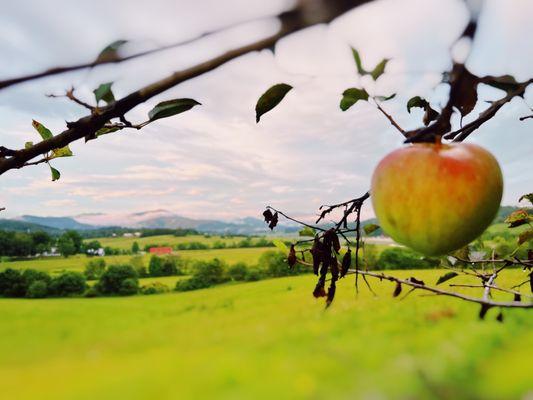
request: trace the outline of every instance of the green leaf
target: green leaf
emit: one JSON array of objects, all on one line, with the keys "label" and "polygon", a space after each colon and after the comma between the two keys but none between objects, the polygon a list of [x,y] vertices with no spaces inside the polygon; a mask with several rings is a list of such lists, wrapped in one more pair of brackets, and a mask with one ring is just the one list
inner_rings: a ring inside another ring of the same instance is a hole
[{"label": "green leaf", "polygon": [[380,226],[375,224],[368,224],[363,227],[364,232],[368,235],[372,233],[380,228]]},{"label": "green leaf", "polygon": [[64,147],[59,149],[52,149],[53,155],[51,158],[68,157],[73,156],[73,154],[71,150],[68,145]]},{"label": "green leaf", "polygon": [[375,96],[375,100],[376,99],[383,102],[383,101],[387,101],[392,99],[395,98],[396,94],[397,93],[394,93],[388,96]]},{"label": "green leaf", "polygon": [[96,137],[111,133],[119,130],[121,128],[115,127],[104,127],[95,132],[95,137]]},{"label": "green leaf", "polygon": [[127,40],[118,40],[113,42],[107,46],[100,52],[95,61],[95,63],[110,62],[120,59],[118,52],[119,48],[128,42]]},{"label": "green leaf", "polygon": [[293,86],[283,83],[277,84],[269,88],[265,93],[261,95],[256,104],[255,110],[256,112],[256,124],[260,121],[261,116],[268,112],[277,106],[283,99],[289,91],[293,89]]},{"label": "green leaf", "polygon": [[52,181],[56,181],[56,180],[60,179],[61,174],[60,173],[60,172],[49,164],[48,164],[50,168],[51,171]]},{"label": "green leaf", "polygon": [[187,98],[183,98],[181,99],[175,99],[162,102],[158,103],[148,114],[150,121],[154,121],[158,119],[172,116],[189,110],[197,105],[201,105],[202,104],[193,99]]},{"label": "green leaf", "polygon": [[27,142],[25,142],[25,149],[28,149],[32,147],[33,146],[33,142],[29,141]]},{"label": "green leaf", "polygon": [[113,82],[107,82],[109,83],[100,84],[98,88],[93,91],[94,95],[95,95],[96,103],[98,104],[100,100],[102,100],[109,104],[115,101],[115,98],[113,93],[111,89]]},{"label": "green leaf", "polygon": [[369,96],[365,89],[349,88],[343,92],[343,97],[340,103],[340,107],[342,111],[346,111],[358,101],[361,100],[368,101]]},{"label": "green leaf", "polygon": [[529,213],[525,210],[518,210],[513,212],[506,218],[504,222],[508,224],[509,224],[509,228],[511,228],[523,225],[529,222],[530,218]]},{"label": "green leaf", "polygon": [[353,57],[356,64],[357,70],[360,75],[367,75],[368,73],[362,66],[362,64],[360,56],[357,50],[353,48],[351,48],[352,50]]},{"label": "green leaf", "polygon": [[32,120],[32,125],[37,131],[39,133],[43,140],[46,140],[52,138],[53,136],[52,132],[47,128],[39,122],[35,120]]},{"label": "green leaf", "polygon": [[533,229],[529,229],[519,234],[518,239],[518,245],[522,245],[524,243],[533,240]]},{"label": "green leaf", "polygon": [[533,193],[529,193],[529,194],[522,195],[519,199],[519,203],[520,202],[523,200],[528,200],[532,205],[533,203]]},{"label": "green leaf", "polygon": [[288,254],[290,250],[289,249],[285,243],[281,240],[279,239],[276,239],[272,240],[272,242],[275,246],[277,248],[285,254]]},{"label": "green leaf", "polygon": [[389,60],[390,59],[384,59],[379,63],[378,63],[374,69],[369,73],[375,82],[385,71],[386,66]]},{"label": "green leaf", "polygon": [[410,113],[411,108],[416,107],[421,108],[425,110],[429,105],[429,103],[424,99],[419,96],[415,96],[410,99],[407,103],[407,111]]},{"label": "green leaf", "polygon": [[458,276],[458,273],[454,272],[449,272],[439,277],[436,283],[436,285],[438,285],[455,277]]}]

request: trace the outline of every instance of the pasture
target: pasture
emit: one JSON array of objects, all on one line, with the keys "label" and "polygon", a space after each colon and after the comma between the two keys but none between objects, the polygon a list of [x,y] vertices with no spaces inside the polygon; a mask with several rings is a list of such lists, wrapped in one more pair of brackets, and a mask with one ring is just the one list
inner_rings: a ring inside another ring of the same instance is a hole
[{"label": "pasture", "polygon": [[[230,264],[238,262],[245,262],[251,264],[255,264],[262,253],[269,250],[274,250],[270,246],[263,248],[248,248],[226,249],[190,250],[177,251],[176,254],[186,259],[205,261],[218,258]],[[7,268],[22,269],[27,269],[31,268],[52,273],[68,270],[82,272],[86,264],[91,258],[84,255],[77,255],[66,258],[62,257],[52,257],[0,263],[0,270]],[[116,256],[104,256],[107,265],[126,263],[134,256],[130,255],[118,255]],[[151,254],[144,254],[142,256],[146,265],[148,265]]]},{"label": "pasture", "polygon": [[[230,284],[193,292],[123,298],[81,298],[36,300],[0,299],[0,384],[5,399],[44,399],[247,398],[267,399],[370,398],[402,398],[505,399],[522,398],[533,390],[530,362],[533,352],[533,320],[528,310],[507,311],[504,324],[495,321],[497,310],[490,310],[485,321],[477,320],[478,307],[449,298],[412,294],[404,300],[392,299],[393,283],[373,282],[378,298],[364,288],[355,296],[352,278],[340,280],[334,305],[325,311],[323,302],[310,296],[316,279],[308,275],[241,284]],[[400,277],[414,276],[433,283],[443,271],[394,271]],[[502,274],[502,279],[520,280],[523,273],[518,269]]]},{"label": "pasture", "polygon": [[250,239],[251,243],[256,243],[260,238],[254,237],[250,238],[246,236],[222,236],[199,235],[176,236],[170,235],[157,235],[159,236],[137,237],[125,237],[121,236],[115,237],[107,237],[92,239],[88,239],[85,241],[98,240],[103,247],[109,246],[110,247],[122,250],[130,250],[134,242],[137,242],[141,249],[148,245],[166,246],[173,247],[180,244],[196,242],[211,246],[216,243],[223,243],[226,245],[235,245],[244,240]]}]

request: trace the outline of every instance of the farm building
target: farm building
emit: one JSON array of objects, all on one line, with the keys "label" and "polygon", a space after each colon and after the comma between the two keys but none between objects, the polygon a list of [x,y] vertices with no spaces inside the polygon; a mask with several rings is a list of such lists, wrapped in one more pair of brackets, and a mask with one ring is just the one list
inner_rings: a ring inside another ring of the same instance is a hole
[{"label": "farm building", "polygon": [[153,247],[149,248],[149,253],[158,255],[171,254],[172,252],[172,248],[170,247]]}]

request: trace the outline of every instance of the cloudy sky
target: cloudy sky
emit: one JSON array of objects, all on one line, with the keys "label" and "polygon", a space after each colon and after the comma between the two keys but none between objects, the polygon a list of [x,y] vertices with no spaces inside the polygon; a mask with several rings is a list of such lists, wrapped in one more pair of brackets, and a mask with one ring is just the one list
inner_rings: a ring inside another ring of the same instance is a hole
[{"label": "cloudy sky", "polygon": [[[230,219],[239,216],[258,216],[267,203],[300,216],[311,216],[320,204],[343,201],[366,192],[374,166],[386,153],[402,145],[402,138],[370,104],[358,104],[344,114],[338,107],[341,92],[351,86],[364,86],[373,94],[399,94],[385,106],[405,129],[420,126],[421,111],[406,112],[405,101],[415,95],[425,96],[438,108],[445,100],[447,87],[439,84],[441,72],[450,68],[450,47],[467,22],[467,12],[461,0],[379,0],[345,14],[328,26],[316,26],[279,41],[275,54],[266,50],[245,55],[207,74],[187,82],[134,109],[127,117],[136,123],[145,120],[147,111],[159,101],[179,97],[192,97],[204,104],[186,113],[151,124],[141,131],[124,131],[89,142],[71,144],[75,157],[56,160],[53,165],[63,173],[60,180],[52,183],[47,166],[37,166],[9,172],[1,176],[0,205],[7,207],[3,218],[24,214],[67,215],[96,212],[117,213],[164,209],[189,217]],[[86,111],[64,100],[44,97],[75,85],[79,97],[92,102],[92,90],[101,83],[111,81],[117,97],[239,45],[255,41],[276,31],[278,24],[270,17],[291,6],[291,0],[196,0],[106,1],[76,2],[69,0],[19,0],[5,3],[0,18],[0,79],[42,70],[49,67],[90,61],[109,43],[117,39],[130,39],[125,53],[190,39],[212,30],[233,27],[192,44],[117,65],[105,66],[24,84],[0,91],[0,144],[15,148],[39,139],[30,122],[35,118],[57,134],[65,128],[65,121],[82,117]],[[532,77],[533,49],[531,45],[533,4],[530,0],[492,0],[485,3],[478,33],[467,66],[476,74],[512,74],[519,80]],[[488,148],[500,161],[505,177],[504,204],[516,204],[520,194],[533,190],[533,120],[519,121],[533,103],[533,91],[530,87],[524,100],[516,99],[502,109],[498,116],[482,127],[470,140]],[[256,100],[272,83],[287,82],[295,87],[279,107],[255,123],[254,108]],[[391,58],[386,74],[376,83],[358,77],[350,53],[350,45],[359,50],[368,69],[384,57]],[[490,100],[503,96],[497,89],[480,87],[481,99]],[[454,55],[461,58],[465,46],[455,46]],[[482,102],[469,118],[474,118],[487,104]],[[367,206],[365,216],[373,215]]]}]

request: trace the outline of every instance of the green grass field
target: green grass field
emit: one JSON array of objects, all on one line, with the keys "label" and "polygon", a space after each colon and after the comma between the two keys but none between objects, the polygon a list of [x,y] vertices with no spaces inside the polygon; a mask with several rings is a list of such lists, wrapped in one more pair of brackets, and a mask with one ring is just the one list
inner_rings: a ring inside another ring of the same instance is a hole
[{"label": "green grass field", "polygon": [[[147,245],[157,244],[159,246],[168,246],[172,247],[179,244],[184,243],[199,242],[211,246],[216,242],[221,242],[227,245],[236,244],[248,237],[242,236],[224,237],[216,236],[212,236],[206,237],[202,235],[172,236],[174,235],[161,235],[157,236],[153,236],[137,238],[133,237],[108,237],[93,239],[88,239],[85,241],[98,240],[104,248],[107,246],[123,250],[130,250],[134,242],[137,242],[142,250]],[[258,242],[259,238],[251,238],[252,243]]]},{"label": "green grass field", "polygon": [[[174,399],[198,398],[251,399],[355,399],[519,399],[532,392],[533,320],[530,310],[506,311],[504,324],[494,321],[497,310],[490,310],[485,321],[477,320],[478,306],[451,299],[413,294],[402,301],[391,298],[393,283],[373,283],[380,296],[375,299],[365,288],[355,297],[352,278],[341,281],[333,307],[324,312],[323,302],[312,299],[311,292],[316,280],[311,275],[242,284],[232,284],[194,292],[120,298],[26,300],[22,299],[0,299],[0,385],[3,399]],[[433,283],[442,271],[401,271],[394,274],[405,277],[412,275]],[[503,275],[517,278],[521,271],[513,270]]]},{"label": "green grass field", "polygon": [[[276,250],[270,247],[264,248],[249,248],[202,250],[182,250],[175,253],[187,259],[196,260],[210,260],[214,258],[218,258],[225,261],[230,264],[242,261],[251,264],[256,264],[258,259],[263,252],[270,250]],[[0,263],[0,271],[6,268],[25,269],[31,268],[39,270],[46,271],[51,273],[58,272],[65,270],[82,271],[90,258],[84,255],[77,255],[66,258],[62,257],[45,258],[29,260]],[[116,256],[104,256],[107,265],[126,263],[133,257],[130,255],[120,255]],[[150,257],[149,253],[143,256],[146,265],[148,265]]]}]

